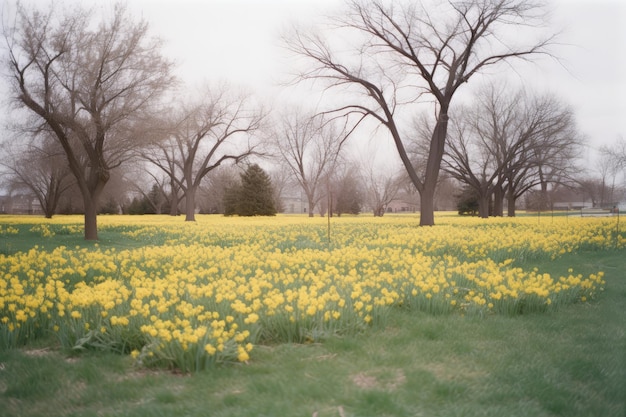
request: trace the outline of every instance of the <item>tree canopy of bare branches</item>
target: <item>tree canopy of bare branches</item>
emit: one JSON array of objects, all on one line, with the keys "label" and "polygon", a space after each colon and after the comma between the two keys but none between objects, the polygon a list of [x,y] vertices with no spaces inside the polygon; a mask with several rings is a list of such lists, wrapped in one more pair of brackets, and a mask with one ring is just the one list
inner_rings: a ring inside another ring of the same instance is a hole
[{"label": "tree canopy of bare branches", "polygon": [[203,179],[212,171],[227,161],[236,163],[256,153],[251,134],[260,128],[265,116],[261,108],[253,104],[249,96],[233,94],[225,85],[218,88],[208,89],[198,99],[177,105],[169,113],[162,139],[143,151],[142,156],[161,170],[171,179],[172,183],[184,192],[186,221],[195,221],[196,193]]},{"label": "tree canopy of bare branches", "polygon": [[[538,53],[545,53],[550,39],[543,39],[520,45],[510,31],[522,26],[530,27],[535,21],[541,11],[535,3],[523,0],[435,1],[426,5],[416,2],[387,2],[380,0],[350,0],[344,17],[338,19],[337,31],[347,31],[345,36],[334,33],[334,39],[350,39],[352,47],[340,48],[351,53],[341,52],[319,33],[296,31],[287,42],[290,49],[305,61],[306,67],[299,75],[300,80],[323,81],[328,88],[348,96],[347,101],[329,109],[332,114],[356,117],[356,124],[367,118],[373,118],[386,127],[394,142],[408,175],[421,196],[421,225],[434,225],[434,195],[446,141],[450,106],[457,91],[475,75],[512,58],[527,59]],[[407,138],[403,130],[404,117],[401,110],[407,105],[423,102],[424,97],[435,101],[433,128],[430,135],[429,150],[424,170],[417,173],[406,151]]]},{"label": "tree canopy of bare branches", "polygon": [[385,213],[389,204],[396,198],[404,180],[404,177],[398,173],[388,170],[383,171],[375,168],[371,163],[365,161],[361,163],[361,180],[364,186],[365,196],[365,200],[371,209],[375,217],[382,217]]},{"label": "tree canopy of bare branches", "polygon": [[10,182],[14,188],[26,188],[37,198],[46,218],[51,218],[56,212],[60,196],[74,184],[61,148],[51,135],[50,131],[44,130],[30,141],[23,144],[6,143],[4,159],[0,164],[4,166],[10,178]]},{"label": "tree canopy of bare branches", "polygon": [[69,10],[61,10],[53,5],[49,10],[31,9],[18,5],[14,28],[5,28],[5,36],[10,85],[16,107],[27,109],[35,118],[34,123],[44,125],[53,132],[61,146],[83,197],[85,212],[85,239],[97,240],[97,213],[100,196],[110,177],[110,170],[123,163],[130,149],[136,145],[140,136],[138,128],[153,103],[172,84],[171,63],[160,54],[160,41],[149,37],[147,22],[133,20],[120,3],[98,20],[93,12],[79,7]]},{"label": "tree canopy of bare branches", "polygon": [[552,95],[533,96],[522,91],[512,92],[507,87],[497,88],[493,85],[483,90],[474,106],[455,109],[454,113],[460,114],[455,118],[443,160],[443,168],[445,172],[474,190],[479,202],[479,215],[487,218],[489,214],[489,205],[493,198],[493,214],[501,216],[505,194],[507,198],[509,216],[515,216],[515,202],[523,193],[536,186],[546,192],[548,184],[557,184],[572,176],[582,139],[576,130],[573,112]]},{"label": "tree canopy of bare branches", "polygon": [[338,123],[330,121],[302,110],[297,110],[290,112],[285,112],[277,123],[271,134],[271,140],[277,154],[290,172],[306,196],[308,204],[308,213],[310,217],[314,217],[314,209],[324,195],[324,186],[339,159],[342,148],[350,133],[345,131],[345,126],[338,126]]},{"label": "tree canopy of bare branches", "polygon": [[[622,181],[626,180],[626,140],[620,138],[610,144],[603,145],[600,149],[597,171],[600,177],[598,182],[597,187],[589,187],[595,182],[592,180],[587,180],[587,188],[597,188],[597,197],[596,202],[603,206],[617,204],[623,196],[620,194],[626,185],[625,183],[619,183],[619,177],[622,176]],[[590,196],[593,193],[589,192]]]}]

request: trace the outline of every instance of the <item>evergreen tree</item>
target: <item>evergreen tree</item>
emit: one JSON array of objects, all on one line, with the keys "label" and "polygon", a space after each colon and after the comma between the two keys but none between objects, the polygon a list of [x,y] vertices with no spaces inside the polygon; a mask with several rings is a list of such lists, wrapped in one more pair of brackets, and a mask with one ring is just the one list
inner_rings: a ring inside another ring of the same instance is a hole
[{"label": "evergreen tree", "polygon": [[276,215],[276,210],[273,195],[273,189],[270,178],[259,165],[254,164],[247,169],[241,177],[242,182],[239,203],[239,215],[244,216],[252,216],[256,215],[271,216]]},{"label": "evergreen tree", "polygon": [[478,214],[479,205],[477,193],[470,187],[465,186],[457,196],[457,209],[459,215],[470,215],[474,216]]},{"label": "evergreen tree", "polygon": [[271,216],[276,215],[277,211],[274,203],[273,190],[270,177],[258,165],[254,164],[249,167],[241,176],[241,185],[236,187],[231,188],[225,192],[224,201],[225,215],[255,216],[256,215]]}]

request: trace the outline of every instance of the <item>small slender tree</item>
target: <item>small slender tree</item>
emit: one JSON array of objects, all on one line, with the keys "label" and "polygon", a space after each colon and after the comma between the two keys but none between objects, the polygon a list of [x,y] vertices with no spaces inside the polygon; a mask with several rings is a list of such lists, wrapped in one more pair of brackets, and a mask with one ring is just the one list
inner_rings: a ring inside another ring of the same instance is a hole
[{"label": "small slender tree", "polygon": [[279,163],[291,174],[304,193],[308,203],[308,216],[313,218],[315,208],[324,196],[325,180],[332,172],[337,162],[348,134],[335,123],[329,122],[310,112],[297,109],[295,111],[285,112],[275,125],[271,142],[279,159]]}]

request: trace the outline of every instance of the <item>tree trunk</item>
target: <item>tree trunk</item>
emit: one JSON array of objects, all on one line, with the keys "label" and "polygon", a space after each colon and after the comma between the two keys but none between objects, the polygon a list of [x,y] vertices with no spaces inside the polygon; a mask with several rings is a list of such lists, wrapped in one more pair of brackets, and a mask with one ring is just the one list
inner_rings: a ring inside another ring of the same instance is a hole
[{"label": "tree trunk", "polygon": [[80,171],[76,170],[77,171],[74,175],[79,185],[83,202],[85,214],[84,217],[84,236],[85,240],[98,240],[97,218],[97,214],[100,198],[106,184],[110,177],[108,170],[107,169],[93,170],[87,178],[80,176]]},{"label": "tree trunk", "polygon": [[480,196],[478,201],[479,205],[479,217],[482,218],[488,218],[489,216],[489,202],[490,204],[489,194],[485,194],[487,195],[482,195]]},{"label": "tree trunk", "polygon": [[189,187],[185,194],[185,210],[186,216],[185,221],[195,221],[195,193],[196,189],[193,187]]},{"label": "tree trunk", "polygon": [[510,193],[507,199],[508,206],[507,211],[508,216],[511,217],[515,217],[516,213],[516,197]]},{"label": "tree trunk", "polygon": [[541,184],[540,199],[540,205],[539,209],[541,210],[545,210],[549,208],[549,200],[547,186],[548,188],[548,183],[544,181],[543,180]]},{"label": "tree trunk", "polygon": [[171,193],[170,216],[176,216],[178,215],[178,211],[179,199],[178,192],[179,188],[175,181],[172,180],[170,183]]},{"label": "tree trunk", "polygon": [[501,186],[500,185],[496,185],[494,189],[494,198],[493,215],[502,217],[503,215],[503,208],[504,192]]},{"label": "tree trunk", "polygon": [[430,226],[434,225],[434,190],[427,193],[425,189],[420,195],[420,226]]},{"label": "tree trunk", "polygon": [[177,216],[178,214],[178,207],[179,201],[177,193],[173,192],[172,193],[171,198],[170,211],[170,215],[173,216]]},{"label": "tree trunk", "polygon": [[440,169],[441,163],[443,157],[448,124],[448,116],[447,112],[449,101],[442,104],[435,128],[432,135],[424,179],[423,188],[418,190],[420,193],[420,226],[430,226],[434,225],[434,210],[435,192]]},{"label": "tree trunk", "polygon": [[93,197],[88,195],[83,195],[84,208],[85,212],[84,219],[84,236],[85,240],[98,240],[97,217],[97,212],[98,200],[97,196]]},{"label": "tree trunk", "polygon": [[40,201],[40,205],[41,205],[44,212],[45,218],[50,219],[52,218],[56,210],[56,206],[53,202],[53,198],[49,194],[44,197],[43,201],[44,202]]}]

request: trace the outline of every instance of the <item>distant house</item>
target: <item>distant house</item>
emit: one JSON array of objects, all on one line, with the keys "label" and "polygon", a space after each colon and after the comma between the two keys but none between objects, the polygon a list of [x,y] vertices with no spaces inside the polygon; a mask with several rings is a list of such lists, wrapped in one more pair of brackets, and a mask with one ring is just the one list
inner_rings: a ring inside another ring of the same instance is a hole
[{"label": "distant house", "polygon": [[281,197],[284,209],[283,213],[294,214],[308,213],[308,203],[306,199],[301,195],[286,195]]},{"label": "distant house", "polygon": [[419,208],[417,203],[406,198],[396,198],[390,202],[387,206],[386,213],[413,213],[418,212]]},{"label": "distant house", "polygon": [[582,201],[561,201],[553,203],[553,210],[577,210],[594,207],[590,201],[586,202]]},{"label": "distant house", "polygon": [[14,195],[6,195],[0,196],[0,214],[43,214],[43,211],[37,199],[31,195],[25,194],[16,194]]},{"label": "distant house", "polygon": [[555,210],[579,210],[593,207],[593,203],[591,199],[579,190],[562,187],[551,193],[552,207]]}]

